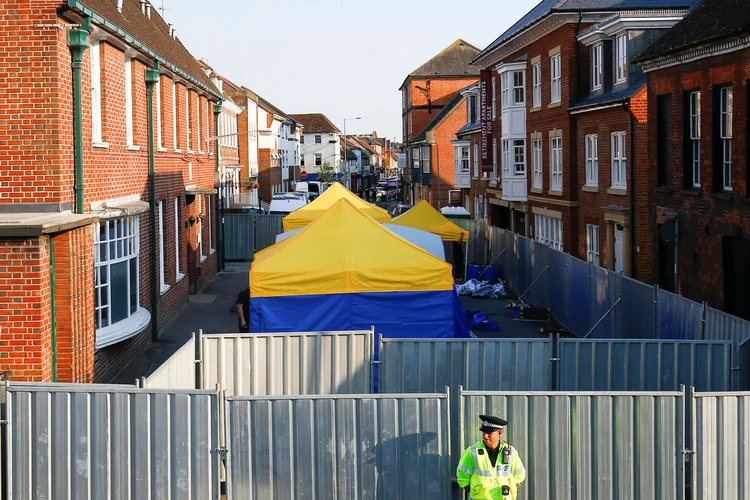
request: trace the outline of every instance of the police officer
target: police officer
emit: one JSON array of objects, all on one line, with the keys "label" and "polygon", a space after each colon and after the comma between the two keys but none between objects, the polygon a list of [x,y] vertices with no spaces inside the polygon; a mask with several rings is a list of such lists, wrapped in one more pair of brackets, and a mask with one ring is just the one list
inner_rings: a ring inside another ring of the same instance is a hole
[{"label": "police officer", "polygon": [[504,428],[507,424],[506,420],[492,416],[480,415],[481,424],[482,440],[463,451],[457,469],[457,478],[459,486],[467,492],[472,500],[515,500],[517,496],[517,490],[526,477],[526,471],[517,450],[502,439]]}]

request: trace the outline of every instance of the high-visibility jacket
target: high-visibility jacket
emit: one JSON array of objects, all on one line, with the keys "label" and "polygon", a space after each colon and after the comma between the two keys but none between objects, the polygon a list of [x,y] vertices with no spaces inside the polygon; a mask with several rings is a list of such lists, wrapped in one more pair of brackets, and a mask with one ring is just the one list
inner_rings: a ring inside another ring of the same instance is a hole
[{"label": "high-visibility jacket", "polygon": [[[470,485],[470,497],[474,500],[515,500],[517,496],[517,486],[526,479],[526,471],[517,450],[506,442],[501,442],[495,467],[492,466],[484,443],[480,441],[463,451],[457,469],[457,478],[459,486],[463,488]],[[506,447],[511,451],[507,463],[503,463],[503,451]],[[509,495],[502,495],[502,486],[509,486]]]}]

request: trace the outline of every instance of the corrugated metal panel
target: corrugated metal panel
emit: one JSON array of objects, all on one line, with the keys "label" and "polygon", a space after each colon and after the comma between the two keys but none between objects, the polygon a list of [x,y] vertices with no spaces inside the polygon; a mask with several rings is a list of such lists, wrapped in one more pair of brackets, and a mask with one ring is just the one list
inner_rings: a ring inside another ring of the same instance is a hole
[{"label": "corrugated metal panel", "polygon": [[747,500],[750,496],[750,438],[750,393],[695,393],[692,401],[694,418],[693,439],[695,446],[695,457],[693,469],[693,498],[697,500],[719,500],[730,499]]},{"label": "corrugated metal panel", "polygon": [[750,339],[740,345],[737,352],[737,366],[739,369],[737,372],[737,379],[735,382],[734,390],[750,390]]},{"label": "corrugated metal panel", "polygon": [[656,310],[655,291],[654,287],[621,275],[616,276],[620,282],[619,289],[622,299],[621,303],[618,307],[617,323],[620,327],[618,338],[646,338],[650,339],[657,338],[656,326]]},{"label": "corrugated metal panel", "polygon": [[667,339],[675,339],[698,340],[702,339],[702,305],[666,291],[659,289],[657,295],[657,318],[658,338]]},{"label": "corrugated metal panel", "polygon": [[683,442],[684,436],[684,399],[682,393],[492,393],[464,392],[461,397],[462,449],[481,439],[478,414],[492,414],[509,420],[506,438],[518,451],[528,471],[528,477],[518,498],[558,500],[671,500],[684,498]]},{"label": "corrugated metal panel", "polygon": [[224,213],[222,217],[223,221],[223,231],[224,237],[223,244],[224,258],[228,260],[252,260],[254,255],[254,230],[253,223],[254,219],[252,214]]},{"label": "corrugated metal panel", "polygon": [[391,395],[292,397],[267,399],[247,398],[228,398],[227,405],[229,431],[228,478],[228,499],[247,500],[305,498],[346,500],[412,498],[446,500],[450,498],[451,486],[448,398],[445,394]]},{"label": "corrugated metal panel", "polygon": [[195,337],[193,336],[190,340],[177,351],[152,374],[142,381],[141,387],[153,389],[155,388],[166,389],[195,389],[195,382],[196,378],[195,371]]},{"label": "corrugated metal panel", "polygon": [[542,308],[549,308],[550,304],[551,282],[550,278],[551,274],[547,268],[550,264],[550,254],[553,250],[546,246],[538,242],[530,241],[529,246],[530,277],[529,286],[533,285],[527,296],[529,301],[536,306]]},{"label": "corrugated metal panel", "polygon": [[731,389],[732,342],[708,341],[636,340],[590,340],[560,339],[559,344],[559,389],[566,391],[678,391],[682,385],[695,387],[706,391],[724,391]]},{"label": "corrugated metal panel", "polygon": [[508,390],[527,391],[550,390],[550,363],[552,344],[550,339],[381,339],[379,382],[381,392],[390,393],[441,392],[446,386],[454,390],[460,385],[473,390]]},{"label": "corrugated metal panel", "polygon": [[589,333],[588,329],[583,335],[592,338],[616,338],[617,322],[616,318],[617,312],[617,307],[607,315],[608,312],[617,301],[619,294],[615,294],[616,290],[616,284],[614,274],[605,269],[598,266],[589,266],[589,272],[591,276],[590,285],[591,308],[590,315],[589,328],[595,328]]},{"label": "corrugated metal panel", "polygon": [[218,384],[229,396],[280,394],[364,394],[372,391],[371,363],[374,339],[372,331],[352,331],[346,332],[204,335],[202,339],[202,354],[203,387],[211,388]]},{"label": "corrugated metal panel", "polygon": [[283,215],[252,215],[255,226],[254,249],[256,252],[264,249],[274,244],[277,235],[283,233]]},{"label": "corrugated metal panel", "polygon": [[218,499],[218,457],[213,451],[218,442],[218,393],[206,391],[175,391],[143,390],[125,386],[57,384],[11,384],[9,394],[9,460],[12,465],[9,475],[10,494],[14,500],[35,499],[156,499]]},{"label": "corrugated metal panel", "polygon": [[704,338],[707,340],[729,340],[734,341],[740,344],[750,339],[750,322],[715,309],[706,306]]}]

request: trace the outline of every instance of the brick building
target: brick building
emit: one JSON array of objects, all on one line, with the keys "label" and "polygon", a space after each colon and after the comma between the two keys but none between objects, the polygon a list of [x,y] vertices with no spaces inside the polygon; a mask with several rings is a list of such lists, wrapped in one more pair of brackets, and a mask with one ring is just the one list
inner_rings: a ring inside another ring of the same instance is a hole
[{"label": "brick building", "polygon": [[[605,197],[586,199],[586,214],[582,219],[579,208],[585,180],[581,176],[577,116],[570,113],[578,103],[590,114],[598,107],[588,104],[599,98],[608,102],[614,89],[596,88],[593,95],[589,86],[589,50],[578,38],[594,25],[627,13],[645,16],[666,8],[688,8],[691,0],[631,1],[624,10],[620,1],[594,0],[544,0],[475,57],[471,64],[480,69],[486,91],[485,106],[479,112],[487,120],[486,159],[480,163],[477,178],[472,184],[473,214],[477,217],[488,217],[491,223],[507,228],[555,248],[585,259],[586,255],[579,228],[595,222],[601,227],[615,226],[621,218],[618,208],[623,204],[618,197],[613,204]],[[619,212],[615,217],[607,218],[607,211]],[[595,119],[591,122],[581,126],[590,131]],[[624,193],[612,191],[606,195],[618,196]],[[605,64],[614,68],[614,62],[609,58]],[[473,142],[469,153],[474,153]]]},{"label": "brick building", "polygon": [[[0,27],[6,46],[25,49],[7,52],[0,62],[4,119],[0,119],[0,324],[0,370],[10,369],[13,380],[84,382],[108,380],[133,358],[187,303],[187,294],[204,286],[217,270],[214,189],[215,147],[204,139],[214,133],[214,105],[221,95],[149,2],[137,0],[34,0],[10,0],[3,5],[5,14]],[[153,105],[150,123],[148,101]]]},{"label": "brick building", "polygon": [[[744,0],[706,0],[637,58],[648,77],[648,123],[650,170],[649,184],[655,188],[649,199],[649,222],[660,230],[653,231],[652,242],[654,252],[653,273],[660,286],[673,291],[675,280],[680,294],[750,320],[750,211],[748,185],[748,106],[750,102],[750,10]],[[676,252],[669,238],[675,229],[674,218],[678,221],[679,241]],[[674,274],[675,252],[678,264],[677,279]]]},{"label": "brick building", "polygon": [[299,180],[301,157],[301,145],[302,125],[262,97],[258,97],[258,170],[259,194],[262,201],[270,204],[273,194],[281,192],[291,191],[293,183]]},{"label": "brick building", "polygon": [[237,85],[223,77],[223,93],[242,108],[238,117],[237,130],[239,162],[240,166],[239,176],[240,188],[240,203],[254,207],[260,207],[259,188],[259,169],[258,164],[259,139],[258,132],[259,96],[251,90],[245,87]]},{"label": "brick building", "polygon": [[[479,69],[468,65],[471,59],[479,53],[479,49],[461,39],[459,39],[407,76],[399,89],[402,94],[402,130],[403,144],[408,155],[407,165],[414,166],[416,159],[412,156],[411,140],[423,132],[425,127],[443,107],[455,97],[455,93],[466,86],[476,82],[479,74]],[[406,168],[402,174],[404,182],[405,198],[407,202],[414,202],[421,190],[422,185],[417,182],[422,179],[421,174],[411,178],[417,173],[415,168]]]}]

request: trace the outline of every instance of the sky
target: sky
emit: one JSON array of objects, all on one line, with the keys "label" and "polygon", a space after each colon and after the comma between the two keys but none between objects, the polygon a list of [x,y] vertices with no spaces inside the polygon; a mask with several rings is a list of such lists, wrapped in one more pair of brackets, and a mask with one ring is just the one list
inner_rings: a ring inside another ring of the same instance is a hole
[{"label": "sky", "polygon": [[345,118],[362,117],[345,123],[347,135],[377,132],[379,137],[401,141],[401,96],[398,89],[407,75],[460,38],[483,49],[536,4],[539,0],[474,0],[469,11],[465,10],[462,3],[448,0],[383,0],[376,2],[333,0],[289,0],[262,2],[254,0],[151,0],[156,8],[164,7],[163,17],[176,28],[178,37],[194,57],[205,60],[216,71],[238,85],[248,87],[286,113],[323,113],[343,131]]}]

